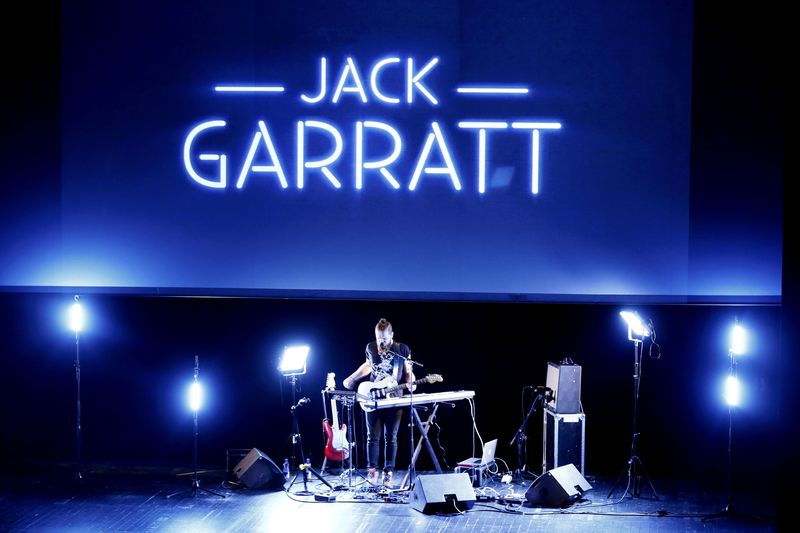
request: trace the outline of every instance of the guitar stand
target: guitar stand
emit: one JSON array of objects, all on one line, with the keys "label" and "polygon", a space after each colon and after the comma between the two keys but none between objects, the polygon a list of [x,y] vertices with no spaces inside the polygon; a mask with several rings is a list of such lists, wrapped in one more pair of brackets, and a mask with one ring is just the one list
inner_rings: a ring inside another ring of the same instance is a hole
[{"label": "guitar stand", "polygon": [[[323,390],[323,404],[327,406],[327,400],[326,395],[331,394],[334,401],[339,401],[346,410],[346,419],[348,446],[348,458],[339,462],[341,469],[339,477],[341,484],[331,490],[336,490],[351,489],[353,486],[353,474],[355,470],[353,466],[353,453],[356,448],[353,438],[352,412],[355,401],[353,397],[343,395],[341,391]],[[328,458],[325,456],[321,471],[323,476],[327,465]],[[348,482],[344,482],[346,476]]]}]

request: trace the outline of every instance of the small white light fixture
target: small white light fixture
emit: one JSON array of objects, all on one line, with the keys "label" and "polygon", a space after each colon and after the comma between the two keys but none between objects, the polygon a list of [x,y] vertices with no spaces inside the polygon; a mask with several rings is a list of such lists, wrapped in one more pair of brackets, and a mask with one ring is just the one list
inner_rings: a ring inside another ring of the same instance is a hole
[{"label": "small white light fixture", "polygon": [[301,346],[293,346],[285,347],[282,356],[279,369],[284,376],[293,376],[305,374],[307,369],[306,366],[307,359],[310,349],[306,344]]}]

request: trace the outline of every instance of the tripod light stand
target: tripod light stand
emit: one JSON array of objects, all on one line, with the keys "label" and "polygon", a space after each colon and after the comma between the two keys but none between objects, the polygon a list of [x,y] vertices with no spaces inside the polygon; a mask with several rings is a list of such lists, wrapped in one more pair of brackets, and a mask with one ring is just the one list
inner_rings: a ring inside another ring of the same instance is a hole
[{"label": "tripod light stand", "polygon": [[198,413],[202,403],[202,388],[199,379],[199,357],[195,355],[194,378],[189,390],[189,403],[193,413],[193,455],[194,471],[191,488],[168,495],[167,499],[185,493],[190,492],[195,498],[199,490],[218,497],[225,498],[226,496],[222,494],[200,486],[198,478],[198,438],[199,434],[198,427]]},{"label": "tripod light stand", "polygon": [[76,468],[75,479],[82,480],[81,467],[81,382],[79,348],[79,337],[85,322],[85,314],[81,305],[79,295],[74,295],[74,302],[70,308],[69,313],[69,328],[75,332],[75,347],[76,353],[74,365],[75,370],[77,397],[76,404]]},{"label": "tripod light stand", "polygon": [[638,439],[639,435],[638,426],[638,402],[640,387],[642,364],[643,339],[651,336],[652,328],[644,324],[636,312],[623,311],[619,313],[628,325],[628,339],[634,343],[634,393],[631,453],[626,466],[609,493],[608,498],[612,495],[622,480],[627,476],[627,484],[623,497],[628,494],[635,498],[640,496],[642,478],[647,482],[655,498],[659,499],[658,495],[646,472],[642,461],[638,454]]},{"label": "tripod light stand", "polygon": [[746,332],[737,319],[732,329],[728,353],[729,361],[729,371],[726,379],[724,396],[728,407],[728,437],[726,478],[726,503],[722,511],[705,516],[700,520],[704,522],[711,519],[727,517],[736,518],[743,518],[751,520],[760,520],[759,518],[734,510],[732,506],[732,432],[733,408],[741,404],[741,388],[738,378],[738,361],[736,356],[746,353]]}]

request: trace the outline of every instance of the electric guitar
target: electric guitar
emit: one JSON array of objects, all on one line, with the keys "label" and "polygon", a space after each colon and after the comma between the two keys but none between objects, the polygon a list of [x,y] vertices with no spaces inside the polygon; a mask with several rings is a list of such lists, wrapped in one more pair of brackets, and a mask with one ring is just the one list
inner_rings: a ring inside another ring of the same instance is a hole
[{"label": "electric guitar", "polygon": [[[349,450],[350,446],[346,438],[346,424],[338,425],[338,417],[337,400],[331,399],[331,423],[326,419],[323,420],[323,428],[327,438],[324,454],[326,458],[332,461],[345,461],[349,456]],[[326,387],[327,390],[335,390],[335,374],[331,372],[327,374]]]},{"label": "electric guitar", "polygon": [[[365,381],[360,384],[357,390],[359,401],[363,410],[369,412],[375,409],[369,405],[369,400],[373,400],[394,397],[402,395],[402,390],[410,388],[408,383],[399,384],[390,376],[376,382]],[[426,383],[430,384],[443,381],[443,377],[438,374],[430,374],[425,377],[412,382],[410,386]]]}]

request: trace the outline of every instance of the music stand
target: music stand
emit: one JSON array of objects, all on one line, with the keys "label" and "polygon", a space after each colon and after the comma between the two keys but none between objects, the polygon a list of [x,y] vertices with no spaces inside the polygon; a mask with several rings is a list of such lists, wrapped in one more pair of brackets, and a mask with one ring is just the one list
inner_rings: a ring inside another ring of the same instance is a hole
[{"label": "music stand", "polygon": [[642,478],[648,483],[656,500],[660,499],[648,475],[641,459],[638,455],[638,437],[639,437],[637,416],[640,385],[643,348],[643,339],[651,335],[651,328],[643,324],[638,314],[626,311],[619,313],[628,324],[628,339],[634,343],[634,395],[631,452],[626,465],[608,495],[609,499],[622,480],[627,476],[627,483],[623,498],[629,493],[635,498],[640,497]]}]

